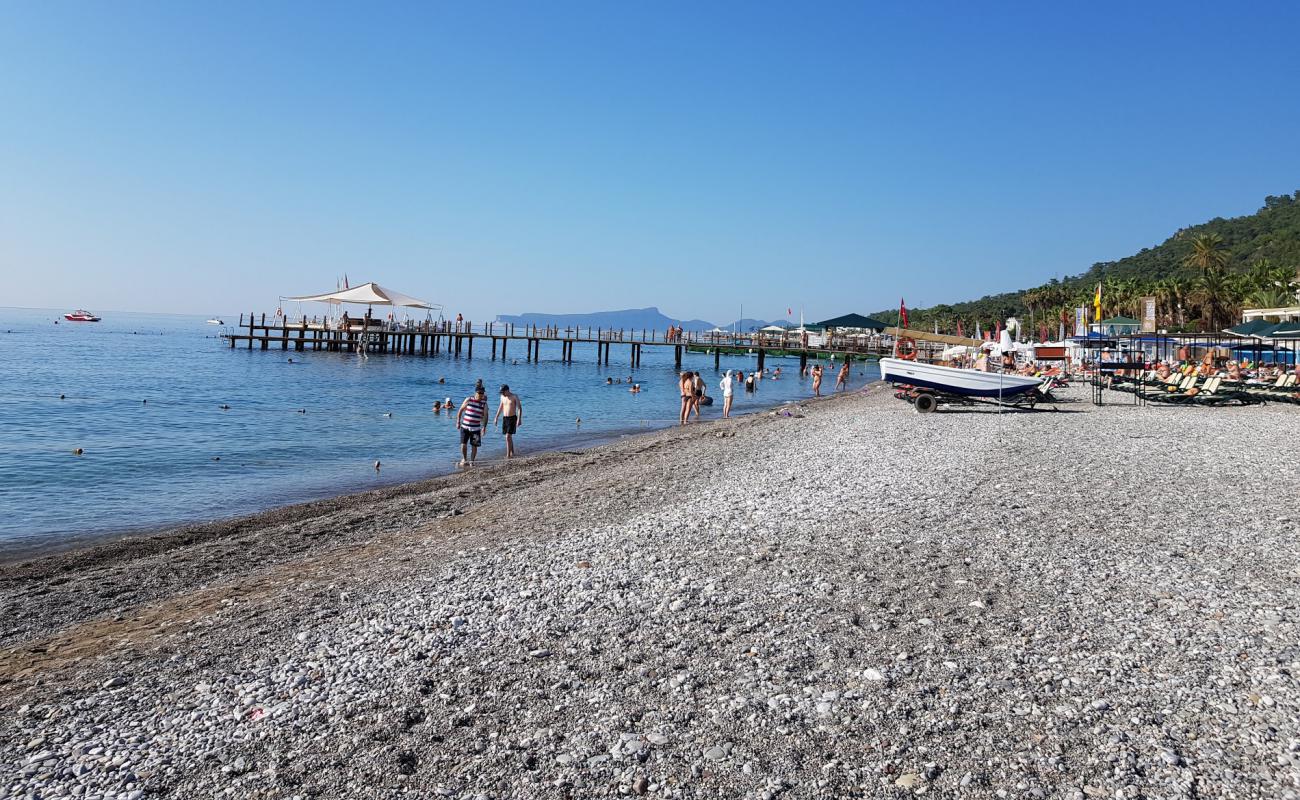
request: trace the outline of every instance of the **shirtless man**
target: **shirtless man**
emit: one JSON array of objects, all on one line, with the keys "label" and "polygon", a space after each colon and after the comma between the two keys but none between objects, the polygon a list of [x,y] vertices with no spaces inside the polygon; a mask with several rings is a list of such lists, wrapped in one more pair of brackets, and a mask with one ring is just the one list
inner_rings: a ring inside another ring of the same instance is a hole
[{"label": "shirtless man", "polygon": [[838,373],[835,388],[837,391],[842,390],[847,388],[847,382],[850,372],[850,365],[846,359]]},{"label": "shirtless man", "polygon": [[823,369],[821,365],[817,364],[812,367],[811,372],[813,381],[812,385],[814,396],[819,397],[821,396],[820,391],[823,374]]},{"label": "shirtless man", "polygon": [[512,459],[515,454],[513,437],[522,423],[522,403],[518,397],[510,391],[508,385],[503,384],[500,388],[500,401],[493,422],[494,426],[500,419],[502,432],[506,443],[506,459]]}]

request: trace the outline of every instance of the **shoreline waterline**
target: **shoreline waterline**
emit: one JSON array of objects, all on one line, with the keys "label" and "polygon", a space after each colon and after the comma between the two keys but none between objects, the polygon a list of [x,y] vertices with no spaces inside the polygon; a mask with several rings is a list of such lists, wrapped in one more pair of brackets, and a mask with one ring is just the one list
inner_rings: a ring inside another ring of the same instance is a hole
[{"label": "shoreline waterline", "polygon": [[243,527],[272,516],[305,516],[325,508],[362,499],[370,500],[389,499],[422,492],[444,480],[457,476],[491,478],[494,470],[530,467],[535,462],[566,456],[580,456],[601,448],[635,442],[664,432],[697,430],[717,425],[724,426],[768,414],[807,402],[816,403],[870,391],[886,384],[877,381],[848,391],[748,409],[725,419],[719,416],[705,417],[682,426],[670,422],[595,433],[585,437],[551,443],[537,449],[522,450],[514,459],[497,458],[481,459],[472,467],[462,468],[452,465],[417,476],[382,481],[382,475],[373,486],[357,491],[323,490],[319,493],[261,507],[239,510],[220,516],[93,532],[77,535],[32,539],[23,544],[7,543],[0,551],[0,567],[4,567],[104,548],[122,547],[128,551],[135,542],[164,540],[233,527]]}]

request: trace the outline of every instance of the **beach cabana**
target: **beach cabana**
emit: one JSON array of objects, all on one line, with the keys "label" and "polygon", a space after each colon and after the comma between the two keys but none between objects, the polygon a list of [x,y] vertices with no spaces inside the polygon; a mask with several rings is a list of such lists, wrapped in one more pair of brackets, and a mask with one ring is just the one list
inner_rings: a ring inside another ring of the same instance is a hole
[{"label": "beach cabana", "polygon": [[1300,320],[1296,321],[1284,322],[1269,327],[1272,329],[1258,334],[1261,338],[1282,339],[1300,338]]},{"label": "beach cabana", "polygon": [[1117,316],[1096,322],[1089,326],[1089,332],[1111,337],[1137,334],[1141,326],[1141,322],[1133,318],[1121,316]]},{"label": "beach cabana", "polygon": [[372,306],[379,305],[425,309],[430,310],[440,310],[441,306],[428,303],[405,294],[379,285],[373,281],[358,286],[317,295],[284,297],[280,299],[301,302],[321,302],[333,305],[344,304],[352,304]]},{"label": "beach cabana", "polygon": [[823,330],[829,327],[836,330],[847,329],[853,329],[870,330],[878,332],[883,331],[888,325],[878,320],[855,313],[850,313],[807,326],[815,330]]},{"label": "beach cabana", "polygon": [[1263,319],[1255,319],[1236,326],[1224,329],[1223,332],[1234,336],[1245,337],[1251,337],[1258,336],[1263,332],[1276,326]]}]

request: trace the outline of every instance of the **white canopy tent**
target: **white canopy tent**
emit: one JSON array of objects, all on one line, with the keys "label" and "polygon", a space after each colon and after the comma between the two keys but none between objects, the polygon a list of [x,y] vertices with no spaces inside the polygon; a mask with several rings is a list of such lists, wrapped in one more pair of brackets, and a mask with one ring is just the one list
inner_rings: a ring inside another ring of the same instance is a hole
[{"label": "white canopy tent", "polygon": [[769,325],[759,329],[759,332],[768,333],[785,333],[789,330],[785,327],[777,325]]},{"label": "white canopy tent", "polygon": [[321,302],[335,305],[345,303],[363,305],[384,305],[425,309],[430,310],[441,310],[441,306],[428,303],[405,294],[381,286],[373,281],[358,286],[318,295],[286,297],[281,299],[304,302]]}]

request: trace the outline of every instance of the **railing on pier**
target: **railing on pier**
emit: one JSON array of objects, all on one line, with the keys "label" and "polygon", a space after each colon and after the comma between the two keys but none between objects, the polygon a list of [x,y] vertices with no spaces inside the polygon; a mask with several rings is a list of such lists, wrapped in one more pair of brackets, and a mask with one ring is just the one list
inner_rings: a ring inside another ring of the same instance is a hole
[{"label": "railing on pier", "polygon": [[[388,352],[390,340],[395,343],[394,351],[426,354],[439,352],[444,337],[449,351],[460,354],[463,341],[468,340],[471,355],[474,338],[491,338],[494,358],[500,341],[503,359],[506,340],[528,340],[530,360],[542,340],[564,343],[565,360],[571,360],[573,343],[593,343],[604,349],[604,360],[608,362],[608,346],[615,343],[634,345],[634,360],[639,360],[639,345],[650,345],[709,350],[716,353],[727,349],[737,351],[804,353],[813,358],[828,353],[870,357],[888,356],[892,353],[893,337],[879,334],[819,334],[814,337],[804,332],[722,332],[616,328],[592,326],[523,325],[499,322],[474,323],[466,320],[397,321],[368,315],[336,319],[303,316],[291,320],[283,314],[241,314],[235,330],[225,335],[233,348],[237,341],[260,342],[263,349],[278,341],[286,350],[292,342],[296,349],[331,349],[349,349],[362,345]],[[935,360],[944,346],[934,342],[917,342],[920,359]]]}]

